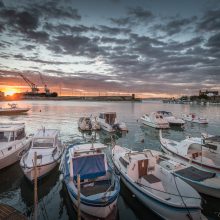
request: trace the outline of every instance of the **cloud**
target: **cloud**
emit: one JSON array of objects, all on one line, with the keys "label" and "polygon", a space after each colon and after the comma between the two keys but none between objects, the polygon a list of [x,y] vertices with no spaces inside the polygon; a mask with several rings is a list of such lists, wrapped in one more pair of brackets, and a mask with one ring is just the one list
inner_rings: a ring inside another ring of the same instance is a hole
[{"label": "cloud", "polygon": [[220,32],[218,32],[218,33],[214,35],[209,38],[207,43],[206,46],[211,47],[218,49],[220,49]]},{"label": "cloud", "polygon": [[141,21],[146,21],[148,19],[153,17],[153,15],[151,11],[143,9],[142,7],[138,6],[139,7],[131,8],[131,6],[128,10],[128,14],[131,15],[137,19]]},{"label": "cloud", "polygon": [[158,29],[166,33],[168,34],[166,35],[173,35],[179,33],[183,30],[183,28],[191,24],[197,20],[197,18],[198,17],[194,16],[190,18],[177,19],[175,20],[172,19],[171,21],[166,24],[156,24],[153,29],[155,30],[159,30]]},{"label": "cloud", "polygon": [[197,27],[197,31],[218,31],[220,26],[220,9],[216,9],[214,10],[210,10],[205,13],[200,22],[198,22]]}]

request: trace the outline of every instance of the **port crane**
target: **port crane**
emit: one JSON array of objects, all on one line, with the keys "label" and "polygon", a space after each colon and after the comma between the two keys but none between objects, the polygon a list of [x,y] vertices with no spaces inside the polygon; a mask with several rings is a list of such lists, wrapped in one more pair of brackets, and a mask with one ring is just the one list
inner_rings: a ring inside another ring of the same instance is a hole
[{"label": "port crane", "polygon": [[37,85],[32,82],[26,77],[22,74],[20,73],[18,73],[24,80],[29,86],[31,88],[31,92],[34,94],[37,94],[39,91],[39,87],[38,89]]},{"label": "port crane", "polygon": [[42,83],[44,86],[44,90],[46,94],[50,94],[50,92],[49,88],[48,88],[46,83],[45,82],[41,73],[39,73],[40,78]]}]

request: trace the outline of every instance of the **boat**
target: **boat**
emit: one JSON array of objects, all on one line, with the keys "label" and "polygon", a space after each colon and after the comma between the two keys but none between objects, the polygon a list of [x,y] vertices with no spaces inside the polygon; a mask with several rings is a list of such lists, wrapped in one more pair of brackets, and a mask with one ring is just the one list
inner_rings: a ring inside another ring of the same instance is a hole
[{"label": "boat", "polygon": [[211,135],[206,133],[202,133],[201,136],[202,141],[201,139],[202,143],[203,141],[203,146],[207,148],[211,151],[213,152],[220,153],[220,136],[218,135]]},{"label": "boat", "polygon": [[78,194],[77,177],[80,176],[80,210],[84,213],[96,217],[101,218],[105,218],[109,216],[111,212],[115,209],[120,189],[120,182],[119,178],[113,171],[109,165],[107,161],[107,157],[103,151],[107,146],[100,143],[83,143],[79,142],[71,145],[66,149],[64,154],[62,158],[61,167],[61,171],[63,174],[63,180],[66,187],[69,195],[75,207],[77,207],[78,198]]},{"label": "boat", "polygon": [[101,128],[109,132],[113,132],[117,130],[124,131],[128,131],[128,129],[125,123],[123,122],[119,122],[117,119],[117,117],[116,112],[107,112],[103,113],[100,113],[98,119],[99,125],[100,123]]},{"label": "boat", "polygon": [[185,122],[185,121],[180,118],[177,117],[172,114],[172,112],[164,111],[157,111],[157,113],[161,114],[165,120],[169,123],[170,126],[182,126],[180,127],[184,126]]},{"label": "boat", "polygon": [[0,123],[0,169],[2,169],[11,165],[15,163],[20,160],[21,157],[24,152],[27,151],[30,146],[31,141],[31,137],[27,137],[25,133],[25,124],[23,123]]},{"label": "boat", "polygon": [[182,180],[186,182],[199,192],[216,198],[220,198],[220,174],[214,173],[215,172],[206,171],[199,169],[188,164],[188,165],[184,164],[179,161],[168,155],[163,155],[162,153],[158,153],[158,158],[159,156],[158,164],[159,162],[160,166],[172,172],[176,176],[182,179]]},{"label": "boat", "polygon": [[149,114],[144,114],[141,118],[141,122],[146,125],[151,127],[156,128],[162,129],[163,127],[163,129],[171,127],[169,125],[169,124],[160,113],[156,112],[153,112]]},{"label": "boat", "polygon": [[220,155],[215,152],[210,151],[208,148],[204,147],[202,142],[199,142],[199,138],[195,139],[195,138],[188,137],[180,142],[168,139],[162,137],[162,132],[161,129],[159,133],[160,139],[161,147],[163,151],[172,156],[179,159],[184,162],[191,165],[201,169],[213,172],[215,172],[219,173],[220,171]]},{"label": "boat", "polygon": [[168,170],[162,167],[158,162],[158,153],[152,150],[145,150],[142,152],[133,151],[123,147],[115,145],[112,151],[112,159],[117,171],[120,175],[122,181],[135,196],[139,200],[156,214],[164,219],[171,219],[186,220],[193,219],[195,220],[200,219],[204,219],[201,213],[201,197],[193,188]]},{"label": "boat", "polygon": [[206,118],[202,117],[200,117],[194,113],[189,113],[191,114],[182,114],[182,119],[189,122],[203,124],[208,124],[208,120]]},{"label": "boat", "polygon": [[91,117],[80,117],[78,121],[78,127],[81,131],[85,131],[100,130],[101,126],[100,128],[99,122],[98,122],[96,117],[89,116]]},{"label": "boat", "polygon": [[43,129],[39,129],[33,137],[30,149],[22,157],[20,161],[20,165],[22,169],[24,174],[30,182],[34,181],[35,175],[35,166],[33,162],[34,161],[35,153],[36,151],[37,157],[36,163],[37,169],[37,179],[40,179],[45,176],[56,167],[57,164],[59,163],[64,149],[60,139],[60,134],[59,130],[55,129],[49,129],[41,128]]},{"label": "boat", "polygon": [[29,108],[20,108],[16,106],[18,105],[14,103],[12,104],[9,103],[8,105],[11,107],[7,108],[1,108],[0,106],[0,115],[5,115],[18,114],[25,113],[29,111],[31,109]]}]

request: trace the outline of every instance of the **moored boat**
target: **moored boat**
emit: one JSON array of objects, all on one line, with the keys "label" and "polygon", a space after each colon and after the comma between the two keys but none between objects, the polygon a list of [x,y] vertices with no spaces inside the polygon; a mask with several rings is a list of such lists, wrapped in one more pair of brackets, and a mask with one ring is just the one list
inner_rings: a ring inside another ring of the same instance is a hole
[{"label": "moored boat", "polygon": [[78,121],[78,127],[81,131],[85,131],[100,130],[101,127],[100,126],[99,122],[98,122],[96,117],[89,116],[91,117],[80,117]]},{"label": "moored boat", "polygon": [[100,218],[106,218],[115,209],[120,189],[119,177],[116,175],[108,164],[106,155],[103,151],[106,147],[105,145],[98,143],[77,143],[79,144],[70,145],[66,150],[63,157],[62,156],[61,170],[64,176],[64,182],[67,189],[69,195],[75,207],[77,207],[78,192],[77,181],[77,176],[80,175],[80,207],[81,211],[92,216]]},{"label": "moored boat", "polygon": [[200,117],[194,113],[189,113],[191,114],[182,114],[182,119],[189,122],[201,124],[208,124],[208,120],[206,118],[202,117]]},{"label": "moored boat", "polygon": [[117,118],[116,112],[106,112],[104,113],[100,113],[98,119],[99,125],[100,123],[101,128],[109,132],[113,132],[117,130],[124,131],[128,131],[128,129],[125,123],[123,122],[119,122]]},{"label": "moored boat", "polygon": [[5,115],[18,114],[25,113],[29,111],[31,109],[29,108],[21,108],[17,107],[17,104],[13,104],[15,103],[11,104],[7,104],[11,107],[7,108],[0,108],[0,115]]},{"label": "moored boat", "polygon": [[130,149],[124,148],[116,145],[112,150],[112,156],[113,162],[121,177],[121,179],[134,195],[146,206],[158,215],[164,219],[176,219],[183,220],[194,219],[194,220],[201,219],[205,219],[201,212],[201,197],[192,187],[179,178],[173,175],[169,170],[162,168],[158,162],[158,154],[151,150],[145,150],[142,152],[131,151]]},{"label": "moored boat", "polygon": [[64,149],[59,136],[59,130],[55,129],[48,129],[42,128],[44,129],[39,129],[32,139],[31,147],[28,152],[25,153],[22,157],[20,161],[20,165],[24,173],[28,180],[33,181],[35,176],[35,169],[34,171],[35,166],[33,162],[34,161],[35,153],[37,154],[37,159],[36,163],[37,169],[37,179],[39,179],[43,177],[53,170],[60,161],[60,159],[62,155]]},{"label": "moored boat", "polygon": [[197,168],[190,165],[187,165],[179,161],[168,155],[162,155],[160,152],[158,162],[160,166],[170,171],[175,175],[185,181],[199,192],[216,198],[220,198],[220,174],[219,174],[212,172],[202,170]]},{"label": "moored boat", "polygon": [[159,133],[160,139],[161,147],[163,151],[172,156],[179,159],[188,164],[190,164],[204,170],[220,173],[220,154],[211,151],[207,148],[203,146],[203,142],[199,143],[199,141],[195,141],[195,138],[191,138],[189,137],[179,142],[165,138],[162,137],[162,133],[161,129]]},{"label": "moored boat", "polygon": [[23,123],[0,123],[0,169],[2,169],[15,163],[20,160],[21,157],[28,149],[30,147],[31,137],[27,137],[25,133],[25,124]]},{"label": "moored boat", "polygon": [[169,123],[170,126],[183,126],[185,123],[185,121],[180,118],[177,117],[172,114],[172,112],[164,111],[157,111],[157,113],[161,114],[165,120]]},{"label": "moored boat", "polygon": [[152,112],[151,114],[144,114],[141,118],[141,122],[146,125],[154,128],[162,129],[169,128],[169,124],[163,117],[160,113],[156,112]]}]

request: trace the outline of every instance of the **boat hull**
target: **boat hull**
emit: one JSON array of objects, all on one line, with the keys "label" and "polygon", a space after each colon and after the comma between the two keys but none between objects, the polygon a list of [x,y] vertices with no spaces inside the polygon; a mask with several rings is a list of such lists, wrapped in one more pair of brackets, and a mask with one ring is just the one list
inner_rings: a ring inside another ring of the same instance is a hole
[{"label": "boat hull", "polygon": [[162,203],[152,198],[146,194],[139,190],[135,183],[131,183],[122,173],[121,175],[121,179],[122,181],[127,187],[137,198],[140,201],[147,207],[153,211],[156,214],[164,219],[171,220],[176,220],[174,219],[183,220],[188,220],[190,219],[188,215],[188,210],[190,211],[190,214],[194,220],[201,220],[202,218],[201,212],[200,208],[187,208],[189,209],[183,208],[178,208],[169,206]]},{"label": "boat hull", "polygon": [[20,160],[21,157],[24,151],[28,150],[28,149],[30,145],[30,141],[28,142],[22,146],[22,145],[21,143],[21,147],[16,149],[13,153],[2,158],[0,158],[0,170],[13,164]]},{"label": "boat hull", "polygon": [[30,109],[16,109],[14,110],[0,110],[0,115],[7,115],[20,114],[28,112]]},{"label": "boat hull", "polygon": [[147,121],[143,119],[141,119],[141,122],[145,125],[155,128],[160,129],[165,129],[169,128],[169,124],[157,124]]},{"label": "boat hull", "polygon": [[177,175],[174,173],[177,177],[181,178],[182,180],[186,182],[190,185],[200,193],[211,196],[216,198],[220,198],[220,188],[214,188],[207,186],[209,185],[204,185],[204,184],[193,181],[190,180],[182,177],[183,176]]},{"label": "boat hull", "polygon": [[[97,206],[87,205],[82,202],[80,204],[80,210],[85,213],[95,217],[104,218],[108,217],[113,210],[115,209],[117,201],[117,196],[116,199],[111,203],[106,206]],[[75,209],[78,205],[78,203],[77,198],[76,200],[69,189],[68,184],[68,183],[65,182],[66,187],[69,195],[74,205],[74,207]]]},{"label": "boat hull", "polygon": [[[37,167],[37,175],[38,173],[37,178],[38,180],[44,177],[48,174],[57,166],[58,162],[59,161],[55,161],[49,164],[38,166]],[[34,167],[28,168],[22,167],[22,169],[26,178],[30,181],[33,182],[34,180],[35,172]]]}]

